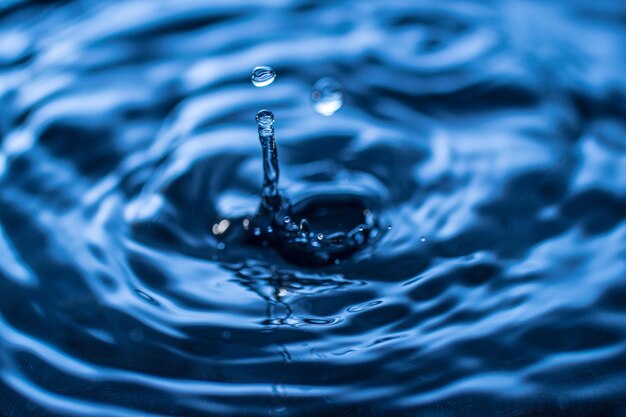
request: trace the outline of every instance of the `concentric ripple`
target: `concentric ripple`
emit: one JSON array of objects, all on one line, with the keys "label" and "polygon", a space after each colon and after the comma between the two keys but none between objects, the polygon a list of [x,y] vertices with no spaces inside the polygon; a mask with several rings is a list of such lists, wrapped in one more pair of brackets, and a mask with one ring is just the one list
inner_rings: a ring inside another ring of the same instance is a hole
[{"label": "concentric ripple", "polygon": [[[0,416],[211,416],[215,415],[364,416],[620,416],[626,409],[626,71],[626,6],[616,1],[409,2],[405,1],[323,3],[314,1],[218,2],[132,0],[115,2],[77,0],[57,3],[10,1],[0,3],[0,372]],[[286,261],[274,248],[251,246],[237,238],[235,220],[254,215],[259,203],[263,168],[253,116],[264,107],[275,112],[283,192],[300,200],[319,193],[350,192],[379,202],[379,223],[391,226],[378,240],[350,257],[323,267],[303,267]],[[312,87],[324,76],[341,84],[342,108],[327,118],[311,104]],[[249,82],[253,67],[270,65],[279,77],[262,89]]]}]

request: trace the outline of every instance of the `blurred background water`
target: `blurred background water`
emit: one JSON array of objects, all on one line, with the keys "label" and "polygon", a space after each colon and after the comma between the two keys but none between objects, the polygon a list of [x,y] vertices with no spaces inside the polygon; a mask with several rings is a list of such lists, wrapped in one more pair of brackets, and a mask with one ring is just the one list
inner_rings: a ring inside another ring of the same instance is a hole
[{"label": "blurred background water", "polygon": [[[155,0],[37,2],[6,0],[0,2],[0,416],[20,416],[626,416],[626,2],[613,0],[525,1],[229,1]],[[273,110],[281,164],[281,186],[291,197],[353,188],[380,202],[378,217],[393,228],[356,255],[327,267],[297,266],[283,259],[273,248],[219,241],[221,219],[252,215],[258,206],[263,171],[254,115],[261,107]],[[333,77],[343,90],[344,106],[329,118],[317,112],[311,89],[322,77]],[[267,64],[276,70],[277,80],[263,89],[249,82],[253,67]]]}]

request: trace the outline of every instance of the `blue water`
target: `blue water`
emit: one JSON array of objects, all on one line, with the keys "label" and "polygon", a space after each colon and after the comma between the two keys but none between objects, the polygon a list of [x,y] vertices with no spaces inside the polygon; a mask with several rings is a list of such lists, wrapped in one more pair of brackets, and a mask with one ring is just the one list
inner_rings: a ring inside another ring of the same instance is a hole
[{"label": "blue water", "polygon": [[[618,0],[520,1],[231,1],[151,0],[34,2],[0,1],[0,416],[54,416],[626,416],[626,3]],[[253,215],[259,204],[263,173],[254,115],[263,107],[274,111],[283,192],[296,200],[318,195],[354,193],[375,201],[378,221],[393,227],[357,253],[329,266],[300,265],[287,259],[274,248],[220,237],[222,230],[241,226],[221,221]],[[333,77],[342,87],[344,106],[329,118],[317,113],[310,92],[321,77]],[[278,74],[271,86],[255,88],[249,78],[257,65],[270,65]]]}]

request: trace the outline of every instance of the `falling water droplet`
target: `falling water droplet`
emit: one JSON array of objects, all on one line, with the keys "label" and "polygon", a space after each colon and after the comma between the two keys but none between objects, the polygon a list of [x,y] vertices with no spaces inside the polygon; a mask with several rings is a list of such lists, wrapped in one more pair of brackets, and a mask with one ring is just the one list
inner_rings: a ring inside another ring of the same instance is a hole
[{"label": "falling water droplet", "polygon": [[318,240],[322,240],[324,239],[324,235],[322,233],[318,233],[316,237],[317,237]]},{"label": "falling water droplet", "polygon": [[288,216],[284,216],[284,219],[283,220],[285,224],[289,224],[291,222],[291,218]]},{"label": "falling water droplet", "polygon": [[254,68],[251,79],[254,86],[259,87],[264,87],[271,84],[275,80],[276,76],[274,69],[268,66],[258,66]]},{"label": "falling water droplet", "polygon": [[421,243],[422,242],[426,242],[426,238],[423,236],[421,237],[420,238]]},{"label": "falling water droplet", "polygon": [[256,236],[260,236],[261,234],[261,229],[259,227],[255,227],[253,231],[254,235]]},{"label": "falling water droplet", "polygon": [[343,93],[341,85],[334,79],[329,77],[323,77],[314,84],[311,96],[314,108],[319,114],[326,116],[330,116],[332,115],[343,106]]},{"label": "falling water droplet", "polygon": [[392,225],[388,225],[387,228],[389,230],[393,229],[392,228]]}]

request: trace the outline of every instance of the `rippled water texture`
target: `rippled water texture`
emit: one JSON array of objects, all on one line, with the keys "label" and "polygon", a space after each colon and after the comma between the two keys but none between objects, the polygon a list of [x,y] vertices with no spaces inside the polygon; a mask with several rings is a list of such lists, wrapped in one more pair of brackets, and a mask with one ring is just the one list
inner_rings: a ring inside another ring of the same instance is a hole
[{"label": "rippled water texture", "polygon": [[[226,2],[163,0],[26,2],[7,0],[0,3],[0,415],[5,416],[477,416],[626,416],[626,3],[617,0],[521,1],[464,1]],[[274,111],[283,191],[295,200],[328,193],[359,195],[376,203],[380,223],[393,226],[371,245],[337,264],[311,268],[289,262],[273,249],[220,236],[241,225],[221,220],[251,216],[258,207],[263,171],[254,115],[263,107]],[[340,83],[344,106],[329,118],[316,112],[311,89],[324,76]],[[262,89],[251,85],[251,71],[261,64],[276,69],[276,81]]]}]

